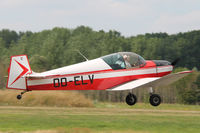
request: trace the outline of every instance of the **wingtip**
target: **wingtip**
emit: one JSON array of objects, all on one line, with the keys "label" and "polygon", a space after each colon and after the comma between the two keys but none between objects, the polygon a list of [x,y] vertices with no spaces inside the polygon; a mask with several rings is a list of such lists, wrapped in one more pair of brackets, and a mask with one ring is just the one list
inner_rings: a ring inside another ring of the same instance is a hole
[{"label": "wingtip", "polygon": [[191,73],[195,71],[190,70],[188,71],[184,71],[177,73],[180,74]]}]

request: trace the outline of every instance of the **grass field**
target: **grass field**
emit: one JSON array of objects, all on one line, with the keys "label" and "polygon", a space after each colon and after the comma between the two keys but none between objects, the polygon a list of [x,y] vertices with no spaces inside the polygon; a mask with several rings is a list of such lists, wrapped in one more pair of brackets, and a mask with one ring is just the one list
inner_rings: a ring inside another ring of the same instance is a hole
[{"label": "grass field", "polygon": [[158,133],[170,133],[174,132],[181,133],[200,133],[200,106],[173,105],[163,104],[158,107],[152,107],[148,104],[137,104],[136,106],[130,107],[124,104],[119,103],[119,104],[102,103],[100,104],[96,104],[95,107],[85,108],[45,107],[33,107],[11,106],[0,106],[0,132],[8,132],[13,133],[17,132],[40,133],[102,133]]}]

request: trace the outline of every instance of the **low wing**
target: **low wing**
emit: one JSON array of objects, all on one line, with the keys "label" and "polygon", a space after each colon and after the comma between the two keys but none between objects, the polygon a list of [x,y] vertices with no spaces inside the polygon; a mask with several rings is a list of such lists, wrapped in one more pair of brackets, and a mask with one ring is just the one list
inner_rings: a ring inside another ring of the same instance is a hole
[{"label": "low wing", "polygon": [[108,90],[111,91],[116,91],[129,90],[137,88],[155,87],[161,86],[165,86],[170,84],[182,78],[190,73],[192,73],[192,71],[182,71],[184,72],[175,73],[167,75],[168,76],[161,77],[145,78],[131,81],[127,83],[122,84],[118,86],[114,87]]}]

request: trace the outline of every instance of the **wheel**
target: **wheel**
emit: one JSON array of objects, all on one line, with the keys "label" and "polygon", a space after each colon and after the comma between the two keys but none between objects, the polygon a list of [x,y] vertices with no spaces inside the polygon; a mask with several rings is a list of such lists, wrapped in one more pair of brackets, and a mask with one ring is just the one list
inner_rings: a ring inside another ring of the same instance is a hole
[{"label": "wheel", "polygon": [[137,98],[134,94],[130,93],[126,96],[126,103],[131,106],[135,104],[137,102]]},{"label": "wheel", "polygon": [[152,94],[150,97],[149,101],[152,106],[156,106],[160,105],[161,101],[161,97],[157,94]]},{"label": "wheel", "polygon": [[22,95],[17,95],[17,98],[19,101],[22,97]]}]

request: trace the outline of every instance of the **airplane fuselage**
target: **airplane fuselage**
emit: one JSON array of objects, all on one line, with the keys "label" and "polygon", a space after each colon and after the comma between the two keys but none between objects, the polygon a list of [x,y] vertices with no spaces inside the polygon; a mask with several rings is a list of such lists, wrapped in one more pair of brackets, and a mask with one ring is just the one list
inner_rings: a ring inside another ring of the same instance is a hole
[{"label": "airplane fuselage", "polygon": [[114,70],[100,58],[92,60],[73,65],[53,70],[41,73],[38,75],[42,75],[45,77],[40,79],[36,78],[28,78],[27,81],[27,89],[30,90],[103,90],[115,87],[116,86],[130,81],[135,80],[142,78],[146,78],[161,77],[167,75],[172,71],[173,67],[172,65],[162,66],[157,66],[154,61],[146,61],[146,65],[140,68],[136,68],[124,69]]}]

